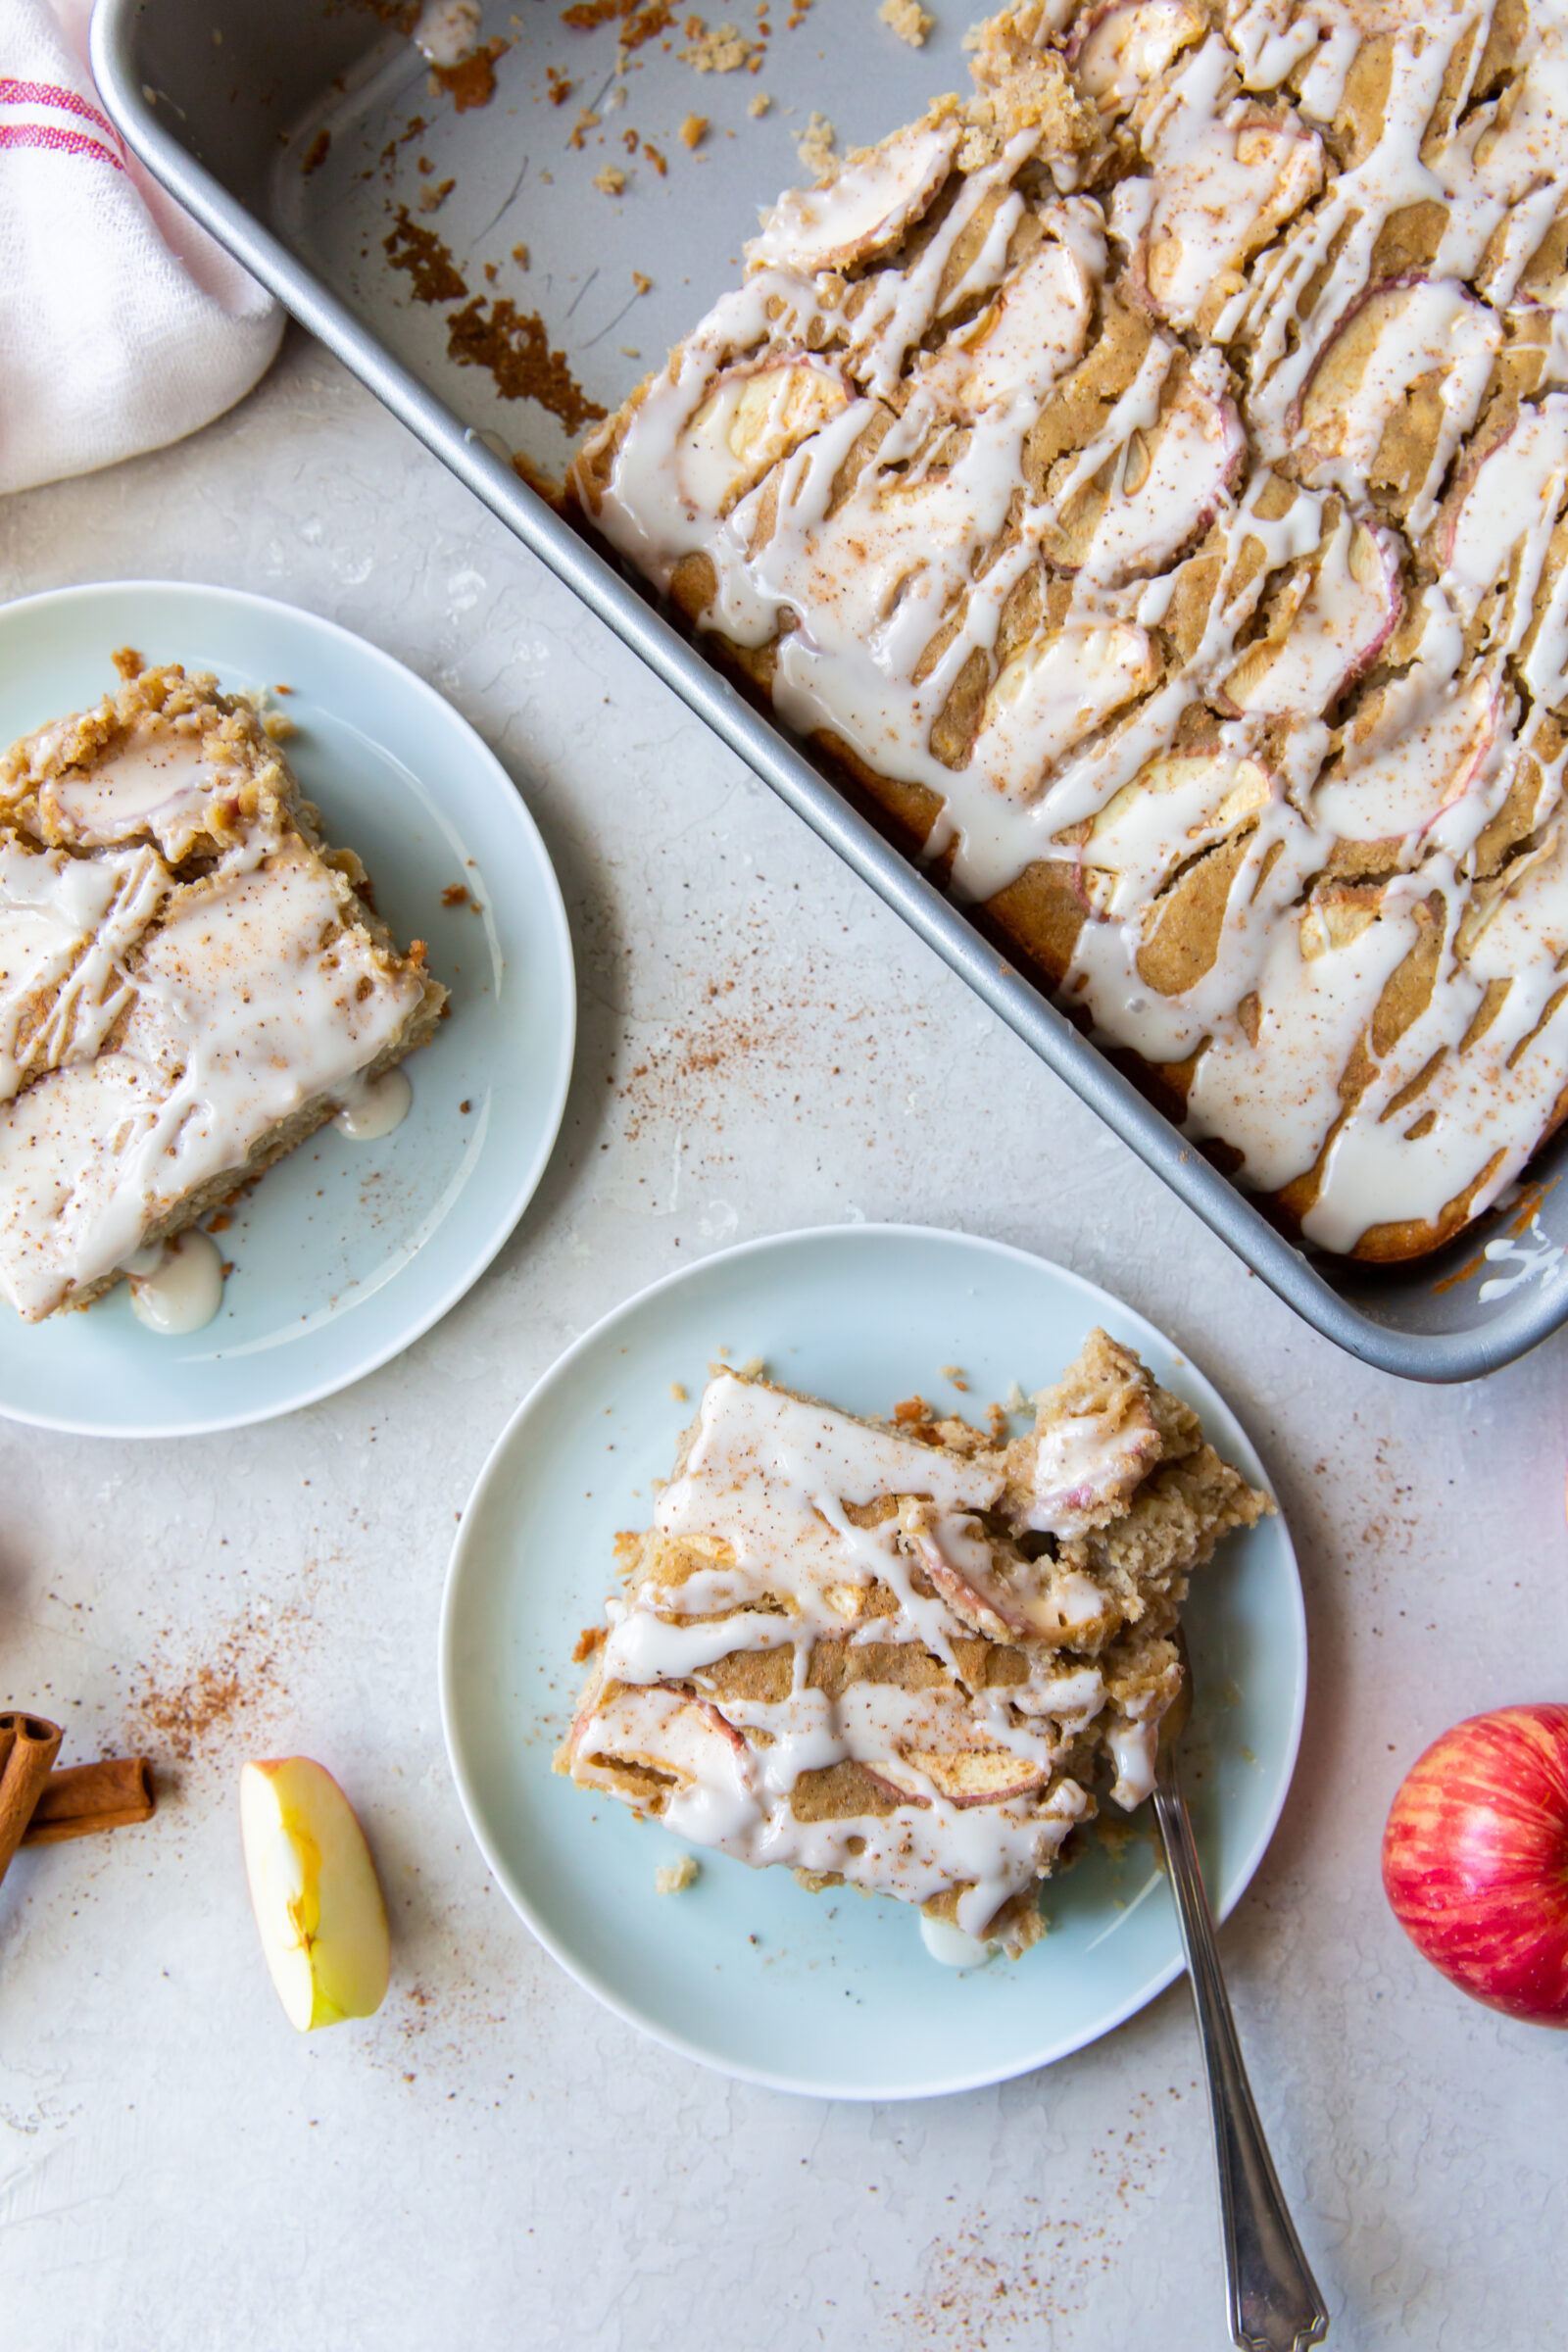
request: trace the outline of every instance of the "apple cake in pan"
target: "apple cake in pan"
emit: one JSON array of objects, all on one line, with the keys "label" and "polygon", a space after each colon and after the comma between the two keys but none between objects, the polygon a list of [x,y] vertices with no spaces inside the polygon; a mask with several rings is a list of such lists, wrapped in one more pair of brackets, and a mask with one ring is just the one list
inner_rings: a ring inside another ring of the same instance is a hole
[{"label": "apple cake in pan", "polygon": [[697,1842],[758,1865],[790,1865],[814,1887],[845,1884],[917,1904],[930,1919],[1019,1952],[1042,1931],[1036,1891],[1072,1828],[1094,1816],[1097,1788],[1130,1810],[1151,1792],[1157,1725],[1180,1686],[1173,1632],[1190,1575],[1230,1528],[1251,1524],[1273,1507],[1203,1441],[1196,1413],[1153,1381],[1133,1352],[1095,1330],[1059,1384],[1038,1396],[1033,1432],[1010,1443],[957,1419],[936,1420],[913,1398],[889,1422],[867,1421],[739,1372],[715,1370],[648,1531],[617,1539],[625,1590],[578,1646],[592,1670],[556,1768]]},{"label": "apple cake in pan", "polygon": [[91,1301],[127,1272],[127,1261],[176,1236],[304,1138],[432,1033],[447,992],[423,971],[421,948],[404,957],[356,888],[365,872],[351,850],[325,850],[286,763],[252,704],[175,666],[145,669],[127,653],[122,685],[94,710],[53,721],[0,756],[0,1294],[29,1322]]},{"label": "apple cake in pan", "polygon": [[583,450],[570,488],[585,516],[963,893],[1214,1156],[1312,1244],[1375,1260],[1419,1255],[1491,1204],[1568,1107],[1568,833],[1561,807],[1568,671],[1568,10],[1561,0],[1033,0],[974,35],[976,87],[775,206],[748,250],[748,273]]}]

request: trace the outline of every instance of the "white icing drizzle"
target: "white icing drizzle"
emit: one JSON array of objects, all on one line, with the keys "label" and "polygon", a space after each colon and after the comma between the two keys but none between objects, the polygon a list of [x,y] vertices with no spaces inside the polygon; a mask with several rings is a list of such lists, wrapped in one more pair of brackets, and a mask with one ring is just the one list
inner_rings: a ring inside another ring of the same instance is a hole
[{"label": "white icing drizzle", "polygon": [[122,967],[124,957],[153,920],[169,887],[169,876],[154,854],[140,849],[89,862],[55,851],[41,855],[0,840],[0,1100],[11,1101],[29,1076],[71,1060],[92,1059],[134,993]]},{"label": "white icing drizzle", "polygon": [[179,861],[206,831],[214,799],[231,795],[240,779],[198,729],[175,729],[156,718],[138,720],[108,756],[89,767],[73,769],[44,785],[39,795],[40,810],[54,837],[80,849],[97,849],[149,835],[169,861]]},{"label": "white icing drizzle", "polygon": [[1509,583],[1505,612],[1490,632],[1491,642],[1506,653],[1515,653],[1530,623],[1545,566],[1550,538],[1568,484],[1568,396],[1553,392],[1537,408],[1524,410],[1506,436],[1479,458],[1440,537],[1446,588],[1462,622],[1470,624],[1490,591],[1506,579]]},{"label": "white icing drizzle", "polygon": [[1111,220],[1136,253],[1141,289],[1162,318],[1181,327],[1197,326],[1200,312],[1239,282],[1239,265],[1280,220],[1289,219],[1316,192],[1323,175],[1322,141],[1298,121],[1274,122],[1237,91],[1235,62],[1221,37],[1212,34],[1171,79],[1168,93],[1143,130],[1142,145],[1152,169],[1149,180],[1124,181],[1116,192]]},{"label": "white icing drizzle", "polygon": [[143,1326],[165,1337],[188,1336],[213,1320],[220,1306],[224,1278],[220,1251],[208,1234],[193,1226],[163,1247],[136,1252],[127,1263],[132,1310]]},{"label": "white icing drizzle", "polygon": [[[1102,1641],[1118,1623],[1114,1601],[1089,1577],[1043,1562],[1010,1570],[1055,1595],[1062,1620],[1049,1635],[1038,1621],[1022,1634],[1026,1680],[1001,1688],[966,1688],[956,1647],[977,1624],[976,1589],[998,1591],[993,1539],[982,1536],[975,1514],[1022,1509],[1017,1526],[1098,1525],[1126,1499],[1160,1450],[1146,1404],[1126,1423],[1088,1412],[1040,1433],[1034,1494],[1016,1501],[1017,1450],[962,1456],[722,1372],[709,1384],[684,1467],[657,1503],[657,1530],[712,1561],[665,1587],[649,1577],[610,1606],[600,1684],[571,1731],[572,1776],[594,1786],[617,1763],[644,1761],[675,1778],[662,1816],[674,1835],[753,1862],[841,1873],[857,1885],[918,1903],[959,1886],[958,1928],[980,1936],[1005,1899],[1041,1876],[1090,1800],[1063,1764],[1079,1737],[1100,1736],[1116,1770],[1116,1800],[1131,1806],[1144,1794],[1140,1762],[1168,1694],[1152,1686],[1142,1701],[1148,1721],[1110,1705],[1100,1666],[1064,1643]],[[907,1690],[890,1679],[848,1680],[835,1698],[808,1681],[815,1644],[835,1639],[850,1645],[917,1644],[949,1669],[945,1682]],[[855,1759],[897,1803],[888,1812],[800,1820],[789,1802],[802,1776]],[[763,1700],[724,1690],[719,1704],[669,1686],[703,1683],[717,1659],[778,1650],[791,1654],[788,1694]]]},{"label": "white icing drizzle", "polygon": [[1488,1262],[1507,1264],[1512,1270],[1482,1283],[1477,1296],[1484,1303],[1506,1298],[1523,1285],[1536,1280],[1544,1288],[1556,1279],[1568,1253],[1561,1246],[1552,1243],[1540,1224],[1539,1215],[1532,1215],[1528,1233],[1522,1240],[1502,1235],[1486,1244],[1483,1255]]},{"label": "white icing drizzle", "polygon": [[956,123],[917,125],[847,165],[827,191],[787,192],[765,217],[760,232],[746,249],[748,263],[758,268],[782,267],[806,272],[842,268],[891,245],[923,211],[947,176],[959,134]]},{"label": "white icing drizzle", "polygon": [[[995,160],[959,172],[955,118],[933,117],[769,216],[745,284],[722,300],[603,442],[613,462],[588,494],[599,527],[662,587],[697,553],[712,572],[703,624],[768,658],[779,714],[937,801],[927,855],[950,853],[956,889],[989,899],[1042,858],[1072,869],[1085,913],[1065,987],[1102,1035],[1159,1063],[1190,1058],[1189,1129],[1242,1152],[1244,1180],[1270,1191],[1313,1174],[1307,1238],[1343,1250],[1378,1226],[1481,1209],[1525,1162],[1565,1085],[1556,987],[1561,757],[1547,716],[1568,700],[1568,550],[1554,543],[1568,492],[1568,323],[1530,273],[1568,180],[1568,8],[1539,0],[1507,56],[1479,80],[1493,12],[1479,0],[1227,0],[1216,21],[1185,0],[1050,11],[1080,90],[1137,153],[1109,196],[1041,197],[1039,135],[1020,131]],[[1107,282],[1156,320],[1131,381],[1041,480],[1025,470],[1032,436],[1094,358]],[[1210,957],[1185,985],[1152,981],[1169,894],[1187,860],[1211,848],[1235,862]],[[1373,1051],[1372,1024],[1388,983],[1437,924],[1443,941],[1429,1002],[1387,1054]],[[1516,788],[1534,801],[1499,878],[1481,861],[1484,836]],[[939,723],[978,664],[985,693],[965,742],[942,741]],[[1022,644],[1002,635],[1018,591],[1036,587],[1042,617]],[[952,259],[980,221],[987,230],[956,290]],[[1211,722],[1200,749],[1175,737],[1197,706]],[[928,213],[916,259],[896,267],[899,239]],[[1445,574],[1407,602],[1415,554]]]},{"label": "white icing drizzle", "polygon": [[1109,1737],[1109,1743],[1116,1767],[1116,1779],[1112,1791],[1115,1801],[1130,1810],[1153,1792],[1157,1731],[1148,1723],[1122,1720],[1116,1724]]},{"label": "white icing drizzle", "polygon": [[1063,1415],[1048,1424],[1038,1436],[1033,1468],[1035,1495],[1021,1517],[1025,1528],[1069,1540],[1103,1522],[1108,1503],[1123,1502],[1160,1456],[1161,1439],[1149,1411],[1127,1415],[1118,1398],[1116,1407]]},{"label": "white icing drizzle", "polygon": [[1314,718],[1375,659],[1396,627],[1400,609],[1397,553],[1388,533],[1354,519],[1346,510],[1306,560],[1289,574],[1279,594],[1280,614],[1269,634],[1221,681],[1216,694],[1223,708]]},{"label": "white icing drizzle", "polygon": [[[1313,793],[1309,808],[1314,821],[1338,841],[1390,844],[1390,858],[1411,866],[1437,846],[1453,858],[1469,851],[1496,797],[1485,789],[1513,748],[1510,707],[1501,695],[1495,672],[1482,671],[1463,692],[1449,693],[1396,733],[1352,749]],[[1465,821],[1455,826],[1452,813],[1462,807]]]},{"label": "white icing drizzle", "polygon": [[1315,52],[1322,34],[1309,10],[1298,9],[1293,0],[1250,0],[1232,15],[1226,30],[1238,58],[1241,80],[1250,91],[1273,92]]},{"label": "white icing drizzle", "polygon": [[[1442,388],[1442,422],[1424,479],[1407,512],[1410,528],[1420,533],[1434,518],[1440,492],[1460,440],[1477,419],[1504,333],[1500,321],[1450,279],[1427,279],[1378,290],[1360,299],[1336,331],[1338,339],[1357,347],[1340,357],[1359,363],[1348,389],[1344,371],[1329,368],[1336,342],[1323,344],[1320,369],[1309,377],[1302,396],[1298,427],[1313,479],[1334,484],[1351,498],[1366,495],[1393,414],[1422,380],[1438,377]],[[1265,431],[1259,438],[1267,455],[1271,435]]]},{"label": "white icing drizzle", "polygon": [[[1479,936],[1469,943],[1462,966],[1453,953],[1465,900],[1449,885],[1443,966],[1430,1004],[1380,1062],[1353,1120],[1343,1124],[1331,1143],[1317,1201],[1302,1221],[1307,1237],[1341,1249],[1370,1221],[1400,1214],[1396,1201],[1452,1186],[1455,1171],[1488,1172],[1481,1196],[1488,1202],[1523,1166],[1540,1126],[1542,1102],[1553,1103],[1568,1086],[1568,996],[1556,967],[1568,951],[1568,836],[1558,830],[1548,850],[1499,898],[1477,908]],[[1466,1044],[1467,1033],[1493,982],[1507,985],[1500,1009],[1479,1038]],[[1414,1100],[1399,1101],[1430,1066],[1433,1071]],[[1424,875],[1388,887],[1414,892],[1426,886]],[[1434,858],[1429,872],[1435,879],[1444,861]]]},{"label": "white icing drizzle", "polygon": [[1067,50],[1079,86],[1093,97],[1102,112],[1126,110],[1148,84],[1203,29],[1202,16],[1185,0],[1135,0],[1130,4],[1094,11]]}]

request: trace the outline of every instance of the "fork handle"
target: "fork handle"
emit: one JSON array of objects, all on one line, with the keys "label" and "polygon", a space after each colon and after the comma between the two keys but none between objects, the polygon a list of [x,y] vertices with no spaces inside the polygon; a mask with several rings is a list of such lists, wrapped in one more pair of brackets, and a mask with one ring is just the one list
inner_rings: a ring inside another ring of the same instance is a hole
[{"label": "fork handle", "polygon": [[1302,2252],[1281,2191],[1250,2087],[1217,1953],[1214,1925],[1202,1879],[1187,1806],[1179,1784],[1162,1756],[1153,1792],[1193,1991],[1206,2075],[1219,2182],[1232,2341],[1246,2352],[1300,2352],[1322,2341],[1328,2330],[1329,2314]]}]

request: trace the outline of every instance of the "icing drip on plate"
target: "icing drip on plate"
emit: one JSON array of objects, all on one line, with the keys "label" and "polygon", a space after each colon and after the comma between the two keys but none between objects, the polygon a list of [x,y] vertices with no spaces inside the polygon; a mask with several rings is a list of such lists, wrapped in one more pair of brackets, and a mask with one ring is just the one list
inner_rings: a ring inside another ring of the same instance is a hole
[{"label": "icing drip on plate", "polygon": [[922,1916],[920,1927],[921,1940],[928,1954],[940,1964],[963,1971],[985,1965],[996,1956],[998,1945],[974,1937],[941,1920]]},{"label": "icing drip on plate", "polygon": [[189,1228],[166,1246],[136,1252],[127,1262],[132,1310],[140,1324],[163,1337],[183,1337],[207,1326],[216,1316],[221,1301],[224,1276],[221,1257],[216,1243],[198,1228]]},{"label": "icing drip on plate", "polygon": [[339,1132],[356,1142],[378,1141],[395,1130],[405,1120],[412,1102],[412,1086],[405,1072],[396,1066],[373,1080],[359,1079],[343,1095],[342,1104],[332,1122]]}]

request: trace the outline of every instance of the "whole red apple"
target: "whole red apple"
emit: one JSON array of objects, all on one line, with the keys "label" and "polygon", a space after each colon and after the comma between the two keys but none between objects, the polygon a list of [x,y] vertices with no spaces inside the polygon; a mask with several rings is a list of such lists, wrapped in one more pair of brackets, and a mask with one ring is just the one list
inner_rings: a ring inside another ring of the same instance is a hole
[{"label": "whole red apple", "polygon": [[1383,1884],[1396,1915],[1419,1951],[1461,1989],[1495,2009],[1528,2022],[1568,2028],[1568,1704],[1546,1703],[1508,1707],[1464,1721],[1441,1737],[1415,1764],[1395,1796],[1383,1842]]}]

